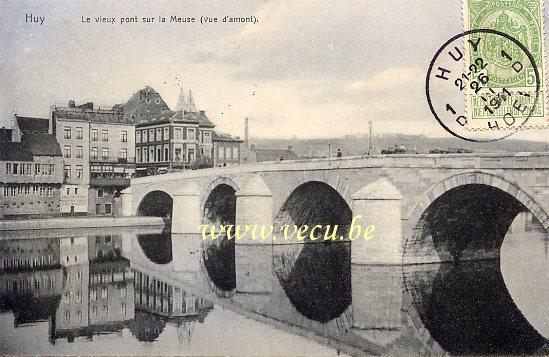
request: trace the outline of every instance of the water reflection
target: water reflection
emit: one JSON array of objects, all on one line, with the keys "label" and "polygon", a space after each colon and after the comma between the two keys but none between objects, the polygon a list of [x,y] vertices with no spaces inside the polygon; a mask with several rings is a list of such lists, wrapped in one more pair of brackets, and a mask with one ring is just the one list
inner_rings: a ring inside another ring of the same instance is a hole
[{"label": "water reflection", "polygon": [[[130,269],[130,261],[121,255],[123,241],[121,235],[98,235],[55,238],[0,241],[3,271],[0,275],[0,308],[13,314],[15,327],[42,322],[48,322],[49,340],[53,346],[62,338],[71,343],[81,336],[88,340],[106,333],[118,333],[127,328],[141,341],[155,341],[166,323],[172,323],[178,326],[186,326],[195,321],[202,322],[213,306],[210,302],[196,296],[183,288],[136,269]],[[182,327],[182,335],[189,337],[188,328]],[[169,234],[161,233],[156,238],[169,238]],[[154,251],[161,254],[165,246]],[[143,236],[137,236],[138,240],[144,240]]]},{"label": "water reflection", "polygon": [[406,284],[422,322],[433,338],[447,351],[454,354],[531,354],[540,351],[547,342],[528,322],[513,302],[501,274],[499,260],[485,260],[460,264],[437,264],[406,268]]},{"label": "water reflection", "polygon": [[279,245],[274,248],[273,262],[274,270],[285,293],[295,308],[304,316],[317,322],[327,322],[340,316],[351,304],[351,275],[350,242],[325,243],[321,242],[295,245]]},{"label": "water reflection", "polygon": [[[222,268],[235,255],[218,255],[228,260],[220,263],[210,255],[210,269],[226,276],[213,283],[217,276],[206,269],[206,259],[197,275],[177,275],[175,260],[200,256],[196,250],[201,238],[170,234],[159,229],[152,233],[103,232],[91,235],[84,232],[67,237],[0,240],[0,329],[0,347],[11,354],[233,354],[295,354],[297,350],[312,354],[335,354],[339,349],[353,354],[409,355],[414,354],[516,354],[549,353],[546,338],[549,312],[547,307],[549,270],[547,248],[547,234],[524,232],[505,239],[500,260],[489,260],[449,264],[406,266],[360,266],[350,264],[351,242],[324,244],[286,244],[256,247],[251,263],[256,268],[270,269],[277,278],[270,293],[248,294],[233,291],[229,299],[219,292],[218,284],[238,281]],[[280,342],[282,334],[285,341],[294,341],[296,347],[285,350]],[[118,343],[103,343],[106,335]],[[276,325],[277,330],[254,320]],[[188,254],[177,254],[181,250],[189,250]],[[321,346],[313,341],[318,341],[331,348]],[[234,344],[239,338],[246,343]]]},{"label": "water reflection", "polygon": [[169,264],[172,260],[172,237],[169,229],[165,229],[160,233],[137,234],[137,238],[139,245],[146,256],[149,260],[157,264]]}]

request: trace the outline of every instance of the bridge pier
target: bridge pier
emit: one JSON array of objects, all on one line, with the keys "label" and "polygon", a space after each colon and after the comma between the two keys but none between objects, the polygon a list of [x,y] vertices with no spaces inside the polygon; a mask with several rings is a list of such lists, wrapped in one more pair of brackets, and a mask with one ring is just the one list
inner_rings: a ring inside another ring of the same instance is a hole
[{"label": "bridge pier", "polygon": [[364,187],[352,195],[352,209],[354,217],[362,216],[358,223],[362,229],[363,233],[370,224],[376,225],[371,239],[365,240],[363,234],[359,237],[354,239],[351,244],[351,264],[401,264],[403,251],[402,246],[402,234],[401,211],[402,195],[398,189],[390,182],[385,178],[381,178],[376,181]]},{"label": "bridge pier", "polygon": [[199,268],[200,260],[200,227],[201,223],[200,204],[200,192],[198,186],[192,182],[173,195],[173,203],[171,229],[172,237],[172,264],[174,271],[196,272]]},{"label": "bridge pier", "polygon": [[352,321],[353,331],[363,337],[382,345],[390,343],[402,333],[403,325],[402,321],[403,287],[403,279],[401,266],[352,265],[351,270],[352,292]]},{"label": "bridge pier", "polygon": [[[244,239],[235,241],[236,291],[240,293],[270,293],[272,286],[272,240],[252,240],[252,236],[249,232]],[[261,226],[269,227],[272,223],[272,194],[260,175],[256,174],[250,178],[244,187],[236,192],[236,225],[241,227],[243,232],[245,225],[257,225],[258,233]]]}]

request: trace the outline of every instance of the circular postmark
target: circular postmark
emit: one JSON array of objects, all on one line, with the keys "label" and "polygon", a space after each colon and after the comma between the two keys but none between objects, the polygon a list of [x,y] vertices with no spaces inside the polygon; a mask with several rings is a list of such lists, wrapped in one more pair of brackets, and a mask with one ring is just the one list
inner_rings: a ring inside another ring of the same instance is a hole
[{"label": "circular postmark", "polygon": [[[544,111],[539,101],[541,80],[536,61],[526,46],[515,38],[503,32],[491,29],[475,29],[458,34],[444,43],[435,54],[428,69],[426,79],[426,96],[431,111],[441,126],[451,134],[464,140],[476,142],[487,142],[502,139],[511,135],[524,126],[530,117]],[[519,83],[504,80],[518,77],[525,78]]]}]

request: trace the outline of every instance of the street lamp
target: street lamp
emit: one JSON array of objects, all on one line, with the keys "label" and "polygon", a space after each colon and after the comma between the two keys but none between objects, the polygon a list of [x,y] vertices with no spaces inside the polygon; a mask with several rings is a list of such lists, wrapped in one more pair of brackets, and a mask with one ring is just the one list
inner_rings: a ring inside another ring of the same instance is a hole
[{"label": "street lamp", "polygon": [[371,156],[372,152],[372,137],[373,123],[372,119],[369,119],[368,123],[369,127],[369,143],[368,156]]}]

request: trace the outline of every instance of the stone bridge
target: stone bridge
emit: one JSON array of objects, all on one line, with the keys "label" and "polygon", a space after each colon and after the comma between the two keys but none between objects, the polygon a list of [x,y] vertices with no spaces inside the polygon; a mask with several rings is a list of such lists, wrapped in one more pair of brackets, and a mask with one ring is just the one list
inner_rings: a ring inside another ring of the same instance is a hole
[{"label": "stone bridge", "polygon": [[[132,179],[130,187],[122,195],[123,214],[127,216],[152,215],[171,216],[172,233],[183,236],[201,233],[201,224],[249,224],[281,226],[285,224],[308,225],[337,225],[346,233],[350,228],[353,217],[362,216],[355,223],[363,229],[372,224],[376,227],[372,240],[356,239],[352,241],[351,260],[352,264],[412,264],[496,257],[508,228],[522,229],[527,212],[547,230],[549,226],[549,153],[488,154],[419,155],[393,155],[270,162],[183,172]],[[242,251],[254,245],[297,243],[294,241],[256,241],[245,239],[236,242],[236,259],[244,259]]]}]

